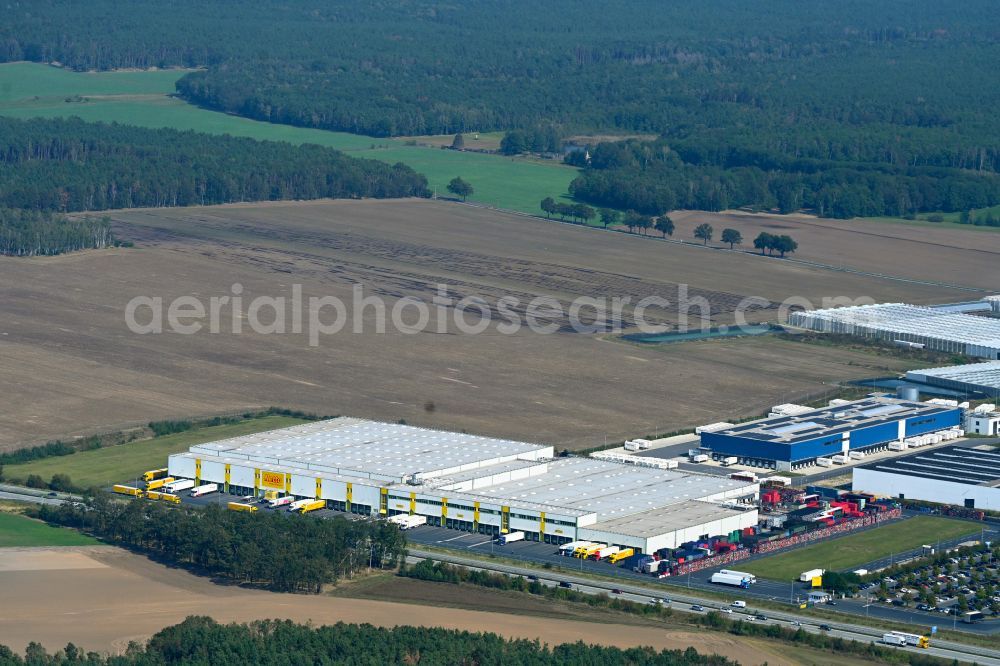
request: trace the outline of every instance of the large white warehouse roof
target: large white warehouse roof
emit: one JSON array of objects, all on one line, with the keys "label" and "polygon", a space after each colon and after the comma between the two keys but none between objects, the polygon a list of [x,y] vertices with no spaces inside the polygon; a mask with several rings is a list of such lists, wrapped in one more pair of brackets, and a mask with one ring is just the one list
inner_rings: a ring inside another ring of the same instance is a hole
[{"label": "large white warehouse roof", "polygon": [[729,494],[747,493],[748,483],[720,477],[628,465],[592,458],[566,458],[549,463],[547,473],[513,481],[476,491],[480,497],[506,501],[520,505],[540,505],[563,508],[575,513],[595,513],[599,521],[676,505],[693,500],[727,500]]},{"label": "large white warehouse roof", "polygon": [[400,482],[414,474],[419,478],[430,478],[516,460],[532,460],[553,456],[553,447],[500,439],[350,418],[337,418],[192,446],[191,454],[202,454],[339,474],[367,476]]}]

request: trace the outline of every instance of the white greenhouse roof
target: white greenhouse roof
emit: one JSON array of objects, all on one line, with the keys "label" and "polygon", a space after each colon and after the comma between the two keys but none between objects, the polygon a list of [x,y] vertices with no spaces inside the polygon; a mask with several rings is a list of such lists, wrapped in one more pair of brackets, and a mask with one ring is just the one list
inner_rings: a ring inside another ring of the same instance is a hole
[{"label": "white greenhouse roof", "polygon": [[853,333],[852,327],[859,333],[869,330],[904,336],[914,336],[953,341],[981,347],[1000,349],[1000,320],[968,314],[946,312],[932,308],[898,303],[856,306],[794,313],[791,318],[793,324],[816,330],[833,330],[831,325],[838,325],[837,332]]},{"label": "white greenhouse roof", "polygon": [[989,388],[1000,389],[1000,361],[989,361],[980,363],[915,370],[908,372],[907,377],[919,381],[923,378],[936,378]]}]

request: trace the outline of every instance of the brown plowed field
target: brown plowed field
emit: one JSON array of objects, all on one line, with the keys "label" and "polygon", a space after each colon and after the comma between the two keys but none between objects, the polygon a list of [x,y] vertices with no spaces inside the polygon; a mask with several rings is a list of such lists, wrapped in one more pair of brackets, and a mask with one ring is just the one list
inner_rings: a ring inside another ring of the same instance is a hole
[{"label": "brown plowed field", "polygon": [[[967,292],[840,273],[541,221],[458,205],[421,200],[281,203],[112,212],[119,235],[138,247],[35,259],[0,258],[0,448],[150,420],[276,405],[329,414],[342,414],[536,441],[575,448],[750,414],[823,388],[824,383],[903,370],[901,363],[868,354],[760,338],[648,348],[616,343],[596,335],[564,331],[553,335],[483,333],[373,333],[370,310],[364,316],[366,335],[341,332],[310,348],[305,334],[218,333],[137,335],[125,328],[124,309],[134,296],[226,296],[235,282],[243,285],[245,302],[258,295],[287,296],[300,283],[305,297],[331,295],[348,301],[355,283],[394,304],[402,295],[430,299],[439,283],[447,284],[451,296],[479,295],[492,305],[503,294],[526,300],[544,294],[565,304],[577,296],[665,297],[674,301],[681,284],[711,303],[713,323],[729,322],[734,304],[749,295],[777,302],[794,295],[819,303],[828,296],[926,303],[969,299]],[[774,321],[776,310],[772,307],[752,312],[752,318]],[[661,308],[651,318],[673,322],[676,313]]]}]

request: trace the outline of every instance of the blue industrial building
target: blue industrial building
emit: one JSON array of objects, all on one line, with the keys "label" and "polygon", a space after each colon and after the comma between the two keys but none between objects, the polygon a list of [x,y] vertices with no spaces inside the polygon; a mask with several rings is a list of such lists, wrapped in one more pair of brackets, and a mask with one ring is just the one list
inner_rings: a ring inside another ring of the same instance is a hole
[{"label": "blue industrial building", "polygon": [[710,450],[714,459],[736,456],[740,463],[786,471],[816,463],[816,459],[847,454],[851,451],[866,451],[885,448],[890,442],[961,426],[963,413],[961,408],[876,396],[865,399],[791,415],[779,416],[733,426],[718,431],[701,433],[701,448]]}]

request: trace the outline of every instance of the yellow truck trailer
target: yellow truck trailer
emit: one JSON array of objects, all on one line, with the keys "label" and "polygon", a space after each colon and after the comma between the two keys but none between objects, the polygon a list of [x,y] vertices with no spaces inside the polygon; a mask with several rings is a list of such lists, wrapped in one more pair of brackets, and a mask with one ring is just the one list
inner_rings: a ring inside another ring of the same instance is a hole
[{"label": "yellow truck trailer", "polygon": [[258,511],[260,508],[252,504],[248,504],[237,502],[228,502],[227,507],[229,510],[236,511],[253,513]]},{"label": "yellow truck trailer", "polygon": [[154,480],[147,483],[146,488],[147,491],[153,490],[157,490],[161,488],[167,484],[176,480],[172,477],[164,477],[159,479]]},{"label": "yellow truck trailer", "polygon": [[146,491],[145,496],[147,499],[154,500],[161,500],[163,493],[156,491]]},{"label": "yellow truck trailer", "polygon": [[582,559],[588,559],[595,553],[603,548],[607,548],[607,544],[593,544],[578,550],[579,554],[576,556]]},{"label": "yellow truck trailer", "polygon": [[144,492],[140,489],[134,487],[123,485],[115,485],[112,489],[114,493],[126,495],[134,497],[142,497]]},{"label": "yellow truck trailer", "polygon": [[609,556],[608,561],[612,564],[616,564],[621,561],[635,554],[633,548],[625,548]]},{"label": "yellow truck trailer", "polygon": [[161,468],[163,469],[150,470],[143,473],[142,477],[143,481],[148,482],[167,476],[168,470],[167,468]]},{"label": "yellow truck trailer", "polygon": [[181,500],[180,496],[168,493],[160,493],[160,500],[175,504],[180,504]]},{"label": "yellow truck trailer", "polygon": [[299,509],[301,513],[305,514],[316,510],[322,509],[326,507],[326,500],[315,500],[303,506]]},{"label": "yellow truck trailer", "polygon": [[276,499],[280,496],[282,491],[270,489],[264,491],[263,501],[271,501]]}]

